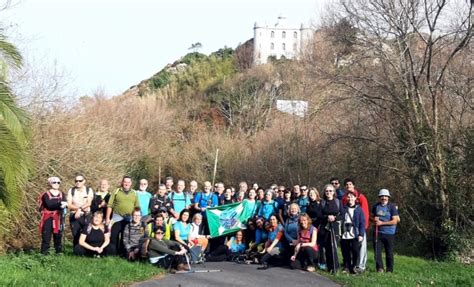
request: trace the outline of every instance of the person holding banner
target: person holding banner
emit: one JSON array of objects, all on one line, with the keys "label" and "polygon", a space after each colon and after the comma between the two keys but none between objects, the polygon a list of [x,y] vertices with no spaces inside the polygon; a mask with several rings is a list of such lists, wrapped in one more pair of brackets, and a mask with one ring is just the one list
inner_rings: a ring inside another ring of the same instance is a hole
[{"label": "person holding banner", "polygon": [[262,266],[257,268],[257,269],[261,270],[265,270],[269,268],[269,261],[283,253],[283,245],[281,241],[284,233],[282,225],[278,223],[278,219],[277,219],[276,215],[271,215],[269,220],[268,235],[268,239],[265,244],[265,248],[262,253],[263,253],[263,257],[261,259]]}]

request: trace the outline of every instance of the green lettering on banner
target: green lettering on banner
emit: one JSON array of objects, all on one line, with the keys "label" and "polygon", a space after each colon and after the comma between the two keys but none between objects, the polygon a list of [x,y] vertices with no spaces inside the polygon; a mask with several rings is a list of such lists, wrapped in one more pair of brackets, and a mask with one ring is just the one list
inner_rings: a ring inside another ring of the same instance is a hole
[{"label": "green lettering on banner", "polygon": [[208,220],[208,224],[210,232],[212,238],[221,236],[235,232],[241,229],[245,229],[248,220],[252,214],[252,210],[248,208],[244,202],[235,203],[211,208],[206,209],[206,215]]}]

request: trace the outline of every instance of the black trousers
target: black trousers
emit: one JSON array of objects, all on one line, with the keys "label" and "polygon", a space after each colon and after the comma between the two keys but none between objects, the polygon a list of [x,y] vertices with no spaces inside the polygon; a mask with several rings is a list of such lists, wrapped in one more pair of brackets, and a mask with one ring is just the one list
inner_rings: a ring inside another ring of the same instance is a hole
[{"label": "black trousers", "polygon": [[82,256],[86,256],[91,257],[95,255],[106,256],[115,255],[115,250],[114,246],[110,244],[105,248],[101,254],[98,254],[97,252],[87,249],[82,246],[78,244],[79,245],[74,246],[74,250],[73,251],[75,255]]},{"label": "black trousers", "polygon": [[294,262],[291,262],[291,267],[294,269],[303,269],[310,266],[316,266],[316,265],[318,261],[318,252],[316,251],[311,247],[305,246],[300,249],[298,253]]},{"label": "black trousers", "polygon": [[343,258],[343,264],[344,268],[348,269],[352,272],[353,272],[355,267],[358,265],[358,261],[360,249],[360,244],[357,237],[353,239],[342,239],[340,240]]},{"label": "black trousers", "polygon": [[123,242],[123,232],[125,227],[128,223],[128,221],[124,220],[120,220],[122,221],[114,222],[111,229],[111,236],[110,241],[111,239],[110,245],[113,245],[115,249],[117,254],[122,255],[126,253]]},{"label": "black trousers", "polygon": [[324,231],[322,230],[323,226],[322,228],[318,228],[318,232],[317,241],[319,253],[319,263],[322,264],[326,264],[326,257],[325,259],[326,251],[325,253]]},{"label": "black trousers", "polygon": [[58,253],[62,252],[62,231],[58,231],[60,232],[56,234],[53,233],[53,220],[54,219],[50,218],[44,222],[42,233],[41,252],[41,253],[47,255],[50,247],[51,236],[52,237],[53,237],[54,246],[56,253]]},{"label": "black trousers", "polygon": [[382,246],[384,247],[386,255],[386,262],[387,272],[393,272],[394,262],[393,252],[395,240],[395,235],[384,234],[379,233],[377,242],[374,235],[374,251],[376,255],[376,269],[378,270],[384,268],[382,257]]},{"label": "black trousers", "polygon": [[83,215],[77,219],[75,218],[75,214],[71,214],[69,218],[70,223],[71,227],[71,230],[73,238],[73,246],[74,246],[78,245],[79,239],[81,232],[81,231],[90,221],[90,215],[91,214]]},{"label": "black trousers", "polygon": [[222,244],[224,245],[220,245],[209,254],[207,258],[206,256],[206,261],[215,262],[217,262],[226,261],[230,255],[230,251],[226,244]]}]

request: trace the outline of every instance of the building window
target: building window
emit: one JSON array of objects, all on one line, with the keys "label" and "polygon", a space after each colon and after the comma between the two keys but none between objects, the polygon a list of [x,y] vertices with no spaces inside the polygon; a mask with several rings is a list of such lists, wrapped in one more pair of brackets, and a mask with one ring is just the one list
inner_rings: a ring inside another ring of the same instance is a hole
[{"label": "building window", "polygon": [[273,31],[271,31],[271,38],[274,38],[275,34],[275,32]]},{"label": "building window", "polygon": [[286,45],[284,42],[282,45],[282,50],[286,50]]},{"label": "building window", "polygon": [[286,33],[284,30],[282,33],[282,38],[286,38]]},{"label": "building window", "polygon": [[271,43],[270,47],[272,51],[274,48],[274,43]]},{"label": "building window", "polygon": [[298,35],[297,32],[294,32],[294,38],[296,39]]}]

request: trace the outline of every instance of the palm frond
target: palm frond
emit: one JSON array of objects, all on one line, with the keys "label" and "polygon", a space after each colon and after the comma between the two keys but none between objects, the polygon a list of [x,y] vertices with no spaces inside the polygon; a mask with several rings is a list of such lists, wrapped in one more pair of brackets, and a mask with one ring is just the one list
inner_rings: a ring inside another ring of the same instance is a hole
[{"label": "palm frond", "polygon": [[23,147],[27,144],[28,133],[24,127],[27,126],[28,118],[25,112],[18,107],[17,106],[12,96],[8,87],[4,83],[0,82],[0,120],[3,120],[6,127],[10,130],[12,134],[17,140],[17,144]]},{"label": "palm frond", "polygon": [[5,36],[0,34],[0,55],[7,65],[12,66],[17,68],[21,67],[23,58],[17,48],[12,44],[8,42]]}]

